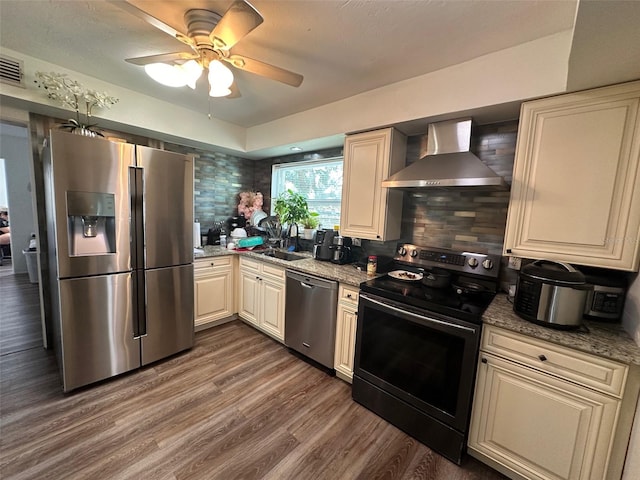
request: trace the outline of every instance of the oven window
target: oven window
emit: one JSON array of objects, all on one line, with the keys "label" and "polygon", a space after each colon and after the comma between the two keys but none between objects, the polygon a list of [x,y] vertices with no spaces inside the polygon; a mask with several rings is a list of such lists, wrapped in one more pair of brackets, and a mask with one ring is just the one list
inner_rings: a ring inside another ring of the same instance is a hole
[{"label": "oven window", "polygon": [[434,407],[454,416],[456,412],[465,346],[465,339],[409,321],[379,310],[367,308],[362,331],[359,366],[363,370]]}]

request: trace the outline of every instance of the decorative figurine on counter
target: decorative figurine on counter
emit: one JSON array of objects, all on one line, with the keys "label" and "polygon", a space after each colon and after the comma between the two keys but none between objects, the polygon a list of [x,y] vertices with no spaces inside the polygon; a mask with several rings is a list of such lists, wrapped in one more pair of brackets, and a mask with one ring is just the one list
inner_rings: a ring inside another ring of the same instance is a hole
[{"label": "decorative figurine on counter", "polygon": [[238,206],[238,213],[244,217],[252,226],[257,226],[260,220],[267,217],[266,213],[262,211],[263,201],[263,194],[259,192],[241,192],[239,195],[240,198]]}]

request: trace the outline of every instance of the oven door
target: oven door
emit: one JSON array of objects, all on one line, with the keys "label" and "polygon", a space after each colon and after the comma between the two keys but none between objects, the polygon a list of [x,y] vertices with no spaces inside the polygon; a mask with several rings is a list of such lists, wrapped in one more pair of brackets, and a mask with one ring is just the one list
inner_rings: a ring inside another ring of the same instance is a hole
[{"label": "oven door", "polygon": [[468,426],[481,329],[480,325],[449,318],[376,296],[362,293],[359,300],[354,375],[385,392],[464,434]]}]

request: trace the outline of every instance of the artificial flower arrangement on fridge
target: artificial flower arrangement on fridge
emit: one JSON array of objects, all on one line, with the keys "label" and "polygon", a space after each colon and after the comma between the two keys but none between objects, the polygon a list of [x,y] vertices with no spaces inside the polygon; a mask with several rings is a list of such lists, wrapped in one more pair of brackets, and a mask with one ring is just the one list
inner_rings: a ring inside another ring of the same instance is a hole
[{"label": "artificial flower arrangement on fridge", "polygon": [[[36,72],[37,80],[34,81],[37,86],[45,91],[48,98],[59,103],[64,107],[73,109],[76,114],[75,118],[68,119],[68,123],[62,124],[59,128],[66,129],[75,134],[93,137],[104,135],[94,128],[97,124],[90,124],[93,111],[100,108],[109,108],[120,100],[104,92],[100,92],[91,89],[87,89],[77,81],[70,78],[65,74],[52,72]],[[83,123],[80,111],[84,107],[83,115],[85,120]]]}]

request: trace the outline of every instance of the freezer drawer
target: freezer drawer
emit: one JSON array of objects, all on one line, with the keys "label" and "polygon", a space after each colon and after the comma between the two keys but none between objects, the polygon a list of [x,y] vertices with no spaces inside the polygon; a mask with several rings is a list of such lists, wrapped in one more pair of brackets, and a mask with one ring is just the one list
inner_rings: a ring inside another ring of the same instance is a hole
[{"label": "freezer drawer", "polygon": [[67,391],[140,367],[140,342],[134,339],[133,331],[132,286],[131,273],[124,273],[84,278],[61,280],[59,284],[60,304],[60,327],[62,347],[62,367],[64,390]]},{"label": "freezer drawer", "polygon": [[146,335],[142,335],[142,364],[145,365],[192,347],[194,343],[194,291],[193,264],[145,271],[146,297]]},{"label": "freezer drawer", "polygon": [[286,278],[285,345],[295,350],[331,369],[334,368],[334,357],[338,283],[290,271],[286,271]]}]

